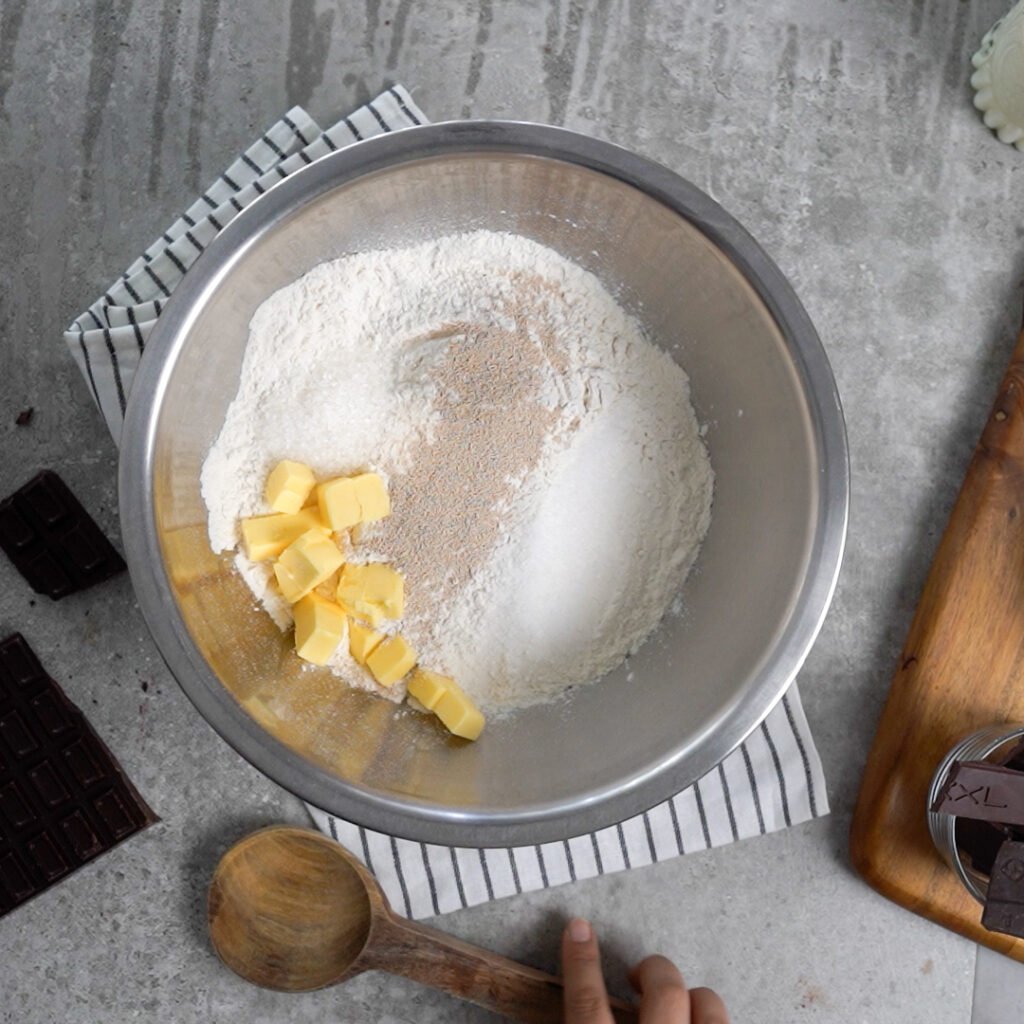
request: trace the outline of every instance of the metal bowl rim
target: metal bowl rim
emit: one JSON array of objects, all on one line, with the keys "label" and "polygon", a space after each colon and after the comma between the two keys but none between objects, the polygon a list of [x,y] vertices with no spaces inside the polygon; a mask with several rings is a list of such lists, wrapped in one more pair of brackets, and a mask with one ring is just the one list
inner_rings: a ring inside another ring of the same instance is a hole
[{"label": "metal bowl rim", "polygon": [[[469,846],[512,846],[559,840],[619,822],[674,795],[714,767],[762,722],[795,678],[821,628],[837,582],[845,544],[849,505],[849,456],[841,402],[825,351],[807,314],[785,276],[741,224],[701,190],[662,165],[617,146],[561,128],[515,121],[463,121],[434,123],[374,137],[336,151],[291,174],[238,214],[216,237],[177,287],[151,334],[132,387],[123,431],[119,470],[120,522],[130,573],[144,618],[168,667],[207,722],[250,763],[286,789],[330,813],[378,831],[425,842]],[[152,483],[156,433],[163,397],[175,363],[198,311],[241,256],[271,229],[309,202],[361,176],[434,157],[471,153],[531,156],[573,164],[620,179],[670,208],[700,230],[732,261],[774,318],[798,370],[814,429],[819,468],[819,506],[805,578],[786,626],[743,701],[731,706],[710,734],[689,751],[672,750],[643,772],[572,799],[517,809],[459,809],[392,797],[352,785],[300,756],[261,728],[218,680],[192,640],[174,600],[159,546]]]}]

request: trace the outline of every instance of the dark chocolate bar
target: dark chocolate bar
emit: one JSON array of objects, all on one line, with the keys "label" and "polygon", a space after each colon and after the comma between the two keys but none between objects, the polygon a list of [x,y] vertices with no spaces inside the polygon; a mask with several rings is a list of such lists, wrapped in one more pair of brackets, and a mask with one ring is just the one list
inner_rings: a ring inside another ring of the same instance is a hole
[{"label": "dark chocolate bar", "polygon": [[1008,840],[1002,844],[993,866],[982,918],[983,925],[990,930],[1024,938],[1024,842]]},{"label": "dark chocolate bar", "polygon": [[1006,825],[1024,825],[1024,774],[1013,769],[986,762],[954,762],[932,807],[933,811],[976,820],[995,822]]},{"label": "dark chocolate bar", "polygon": [[158,820],[81,713],[43,669],[26,641],[18,633],[0,642],[0,917],[99,855]]},{"label": "dark chocolate bar", "polygon": [[126,569],[123,559],[59,476],[45,469],[12,495],[0,503],[0,546],[35,591],[56,600],[105,580]]}]

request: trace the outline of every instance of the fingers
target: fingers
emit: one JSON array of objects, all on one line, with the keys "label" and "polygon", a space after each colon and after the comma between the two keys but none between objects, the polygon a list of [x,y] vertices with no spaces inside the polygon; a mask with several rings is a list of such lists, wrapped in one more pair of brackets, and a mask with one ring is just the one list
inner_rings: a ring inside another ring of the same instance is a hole
[{"label": "fingers", "polygon": [[572,919],[564,930],[562,941],[562,963],[563,971],[565,1024],[613,1024],[601,968],[597,940],[590,923],[581,919]]},{"label": "fingers", "polygon": [[688,992],[681,974],[672,962],[661,956],[651,956],[640,962],[630,971],[629,980],[641,996],[640,1007],[640,1024],[730,1024],[726,1008],[720,997],[709,988],[697,988]]},{"label": "fingers", "polygon": [[691,1024],[729,1024],[728,1014],[724,1003],[717,993],[707,988],[697,988],[690,991],[691,1015]]},{"label": "fingers", "polygon": [[[710,989],[700,987],[689,992],[679,971],[666,957],[656,955],[644,959],[630,971],[629,980],[640,996],[639,1024],[729,1024],[728,1014],[721,998]],[[601,969],[598,945],[593,929],[587,921],[576,919],[569,922],[562,939],[565,1024],[614,1024]]]},{"label": "fingers", "polygon": [[655,955],[644,959],[630,971],[629,981],[641,995],[640,1021],[644,1024],[704,1024],[699,1018],[691,1016],[691,1000],[681,974],[672,962],[662,956]]}]

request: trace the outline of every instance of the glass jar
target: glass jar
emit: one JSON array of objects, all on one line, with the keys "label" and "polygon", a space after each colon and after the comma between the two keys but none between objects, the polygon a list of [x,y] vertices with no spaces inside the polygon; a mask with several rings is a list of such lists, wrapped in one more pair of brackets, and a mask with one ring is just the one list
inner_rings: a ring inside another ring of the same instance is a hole
[{"label": "glass jar", "polygon": [[987,761],[998,762],[1014,744],[1024,738],[1024,726],[1010,722],[985,727],[969,735],[957,743],[945,756],[936,770],[929,788],[926,808],[929,833],[938,851],[949,864],[973,897],[983,904],[986,898],[988,886],[988,875],[976,869],[965,859],[957,838],[957,816],[933,812],[931,809],[955,761]]}]

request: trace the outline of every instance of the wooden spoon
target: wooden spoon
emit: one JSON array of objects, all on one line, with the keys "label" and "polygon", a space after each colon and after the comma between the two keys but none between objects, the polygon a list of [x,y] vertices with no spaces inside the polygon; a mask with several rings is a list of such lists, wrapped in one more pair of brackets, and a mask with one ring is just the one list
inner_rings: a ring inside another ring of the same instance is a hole
[{"label": "wooden spoon", "polygon": [[[215,871],[209,891],[208,916],[211,941],[224,963],[242,977],[265,988],[294,992],[311,991],[343,981],[369,969],[396,973],[527,1024],[556,1024],[563,1019],[561,979],[394,915],[372,874],[340,845],[313,830],[276,826],[250,834],[226,852]],[[636,1008],[620,1000],[613,1000],[615,1020],[636,1022]]]}]

